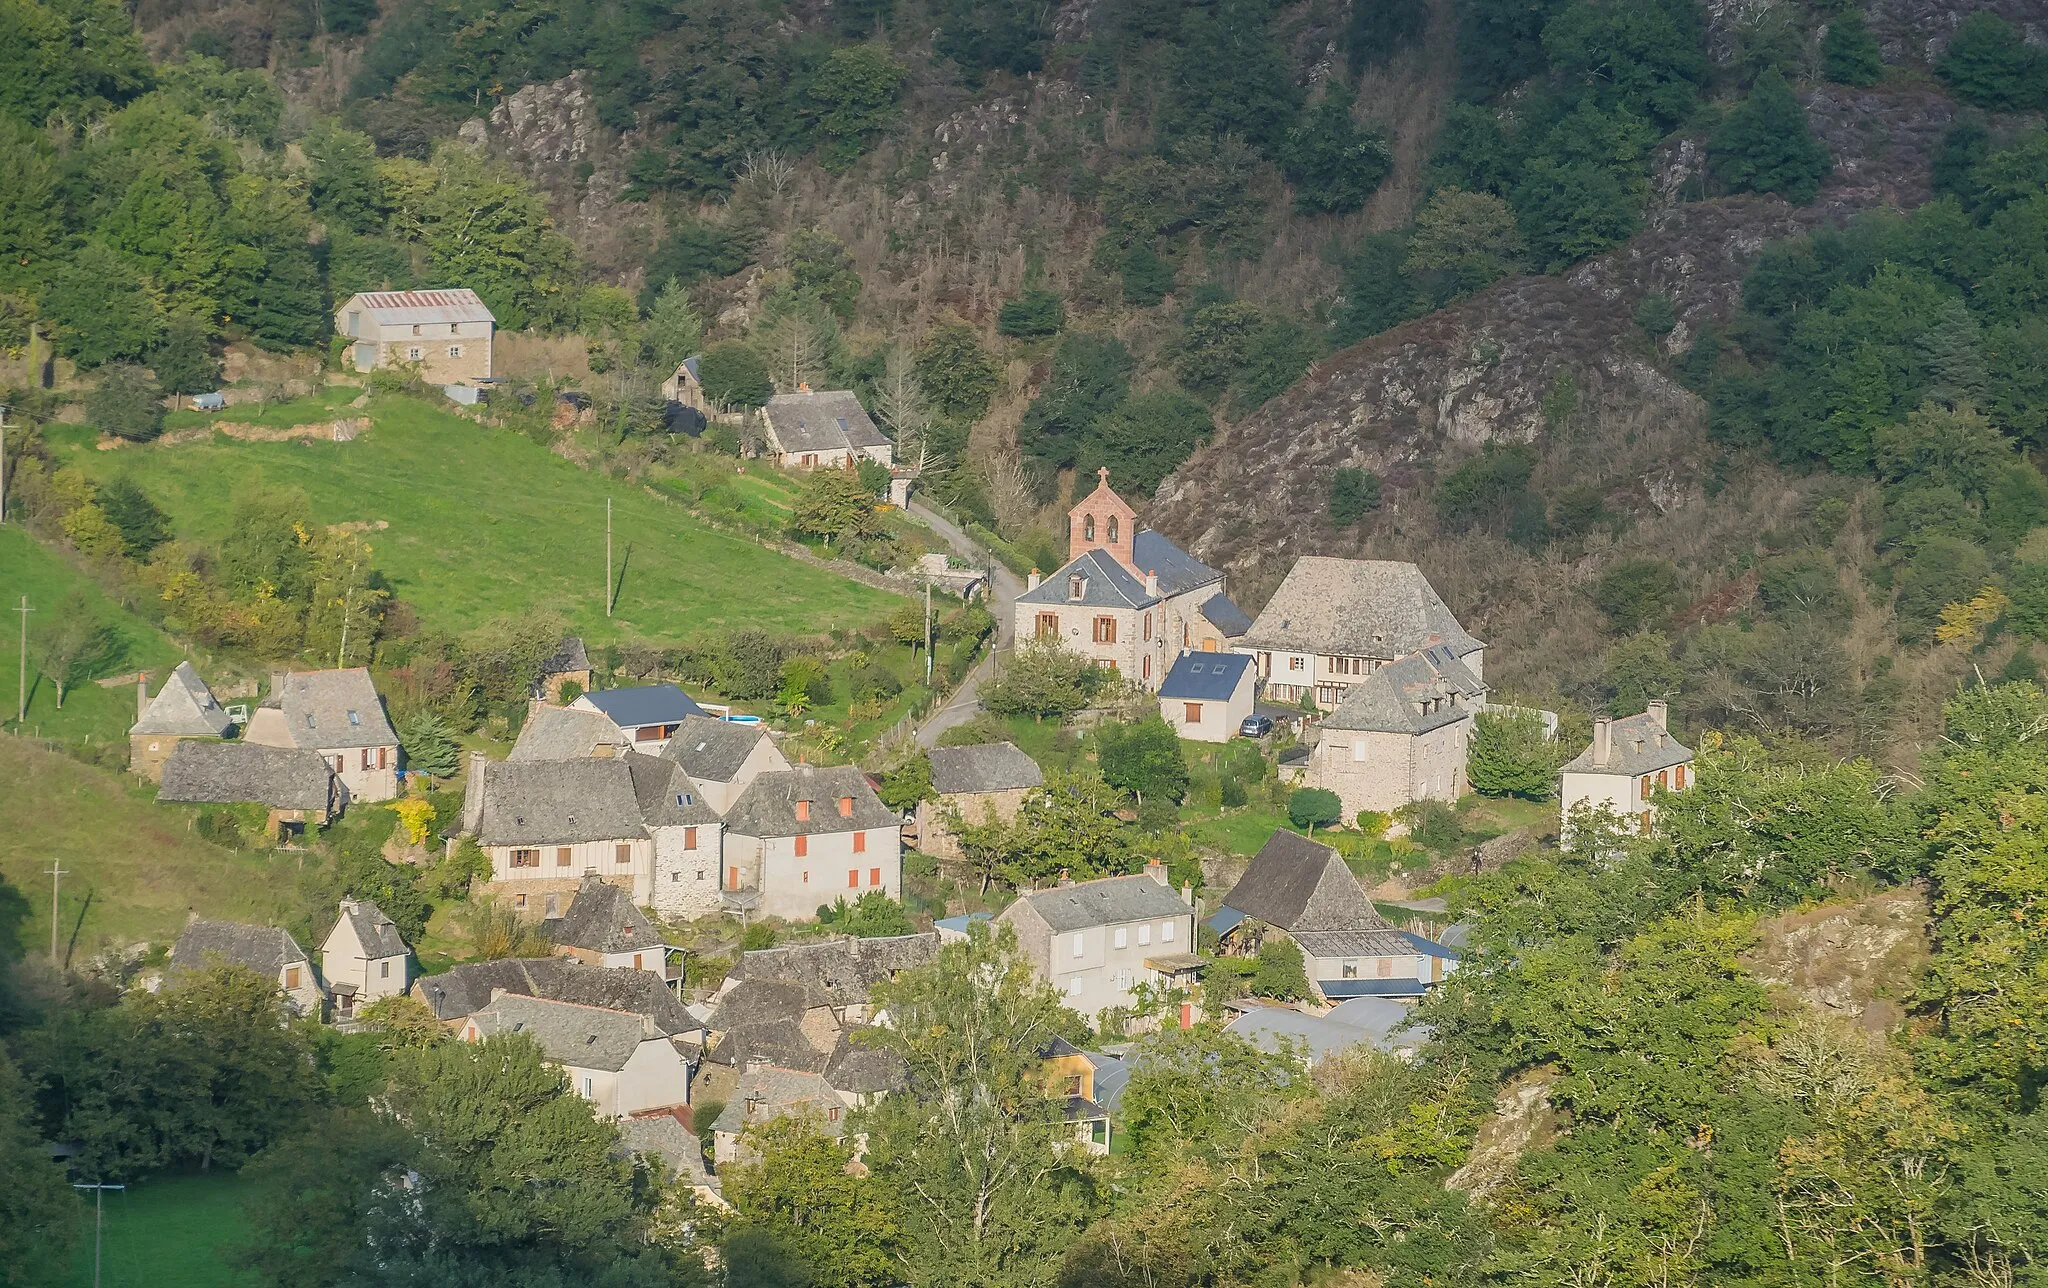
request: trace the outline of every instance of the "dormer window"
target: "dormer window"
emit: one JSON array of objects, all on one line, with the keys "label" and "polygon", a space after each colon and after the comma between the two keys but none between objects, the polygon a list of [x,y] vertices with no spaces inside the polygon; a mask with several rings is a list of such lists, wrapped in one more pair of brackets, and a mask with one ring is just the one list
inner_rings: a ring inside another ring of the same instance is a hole
[{"label": "dormer window", "polygon": [[1119,521],[1117,517],[1111,515],[1107,520],[1107,542],[1113,545],[1117,543],[1119,538]]},{"label": "dormer window", "polygon": [[1069,589],[1070,600],[1078,601],[1084,598],[1086,590],[1086,577],[1081,575],[1070,576]]},{"label": "dormer window", "polygon": [[853,798],[849,796],[842,796],[838,801],[840,817],[851,818],[853,811]]},{"label": "dormer window", "polygon": [[305,717],[306,727],[310,729],[316,727],[315,717],[314,714],[309,712]]},{"label": "dormer window", "polygon": [[348,721],[351,726],[360,726],[361,722],[357,710],[347,710],[347,717]]},{"label": "dormer window", "polygon": [[807,822],[810,818],[810,800],[797,800],[795,804],[795,819],[800,822]]}]

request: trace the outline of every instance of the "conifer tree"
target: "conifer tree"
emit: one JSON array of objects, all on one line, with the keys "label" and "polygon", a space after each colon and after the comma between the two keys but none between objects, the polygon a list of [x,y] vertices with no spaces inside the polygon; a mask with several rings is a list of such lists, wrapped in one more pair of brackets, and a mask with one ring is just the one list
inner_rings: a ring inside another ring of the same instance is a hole
[{"label": "conifer tree", "polygon": [[1826,148],[1812,135],[1803,109],[1779,73],[1773,69],[1758,78],[1749,95],[1729,115],[1712,137],[1711,154],[1716,173],[1732,191],[1774,192],[1799,205],[1812,201],[1833,165]]},{"label": "conifer tree", "polygon": [[1824,74],[1829,81],[1854,86],[1868,86],[1876,83],[1882,77],[1883,65],[1878,45],[1869,32],[1860,12],[1851,10],[1840,15],[1830,24],[1821,46]]}]

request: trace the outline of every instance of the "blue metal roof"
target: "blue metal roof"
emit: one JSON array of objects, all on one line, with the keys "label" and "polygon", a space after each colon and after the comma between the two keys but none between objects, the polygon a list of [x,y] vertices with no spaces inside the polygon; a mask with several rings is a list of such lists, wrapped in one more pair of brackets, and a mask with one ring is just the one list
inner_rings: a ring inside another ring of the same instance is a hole
[{"label": "blue metal roof", "polygon": [[622,728],[678,723],[689,715],[709,715],[679,688],[671,683],[591,692],[584,695],[595,707]]},{"label": "blue metal roof", "polygon": [[1160,698],[1222,701],[1232,697],[1246,676],[1254,660],[1250,655],[1188,651],[1181,654],[1170,668],[1159,689]]},{"label": "blue metal roof", "polygon": [[1460,954],[1450,947],[1417,934],[1404,930],[1399,933],[1421,953],[1430,956],[1455,961],[1460,960]]},{"label": "blue metal roof", "polygon": [[986,912],[976,912],[967,914],[935,920],[933,924],[936,928],[965,935],[972,924],[991,920],[991,914]]},{"label": "blue metal roof", "polygon": [[1203,921],[1203,925],[1213,930],[1220,936],[1226,935],[1235,929],[1246,919],[1247,914],[1231,907],[1223,906],[1215,913]]},{"label": "blue metal roof", "polygon": [[1428,991],[1429,986],[1426,982],[1414,979],[1389,978],[1385,979],[1340,979],[1315,981],[1317,988],[1328,998],[1348,998],[1364,996],[1421,996]]}]

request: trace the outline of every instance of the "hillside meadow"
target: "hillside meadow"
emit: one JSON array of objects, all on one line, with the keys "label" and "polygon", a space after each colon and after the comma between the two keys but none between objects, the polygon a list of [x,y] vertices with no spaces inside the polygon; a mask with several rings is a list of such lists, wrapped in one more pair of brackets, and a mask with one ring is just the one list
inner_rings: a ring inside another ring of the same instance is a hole
[{"label": "hillside meadow", "polygon": [[[593,643],[623,639],[673,640],[737,625],[804,633],[868,624],[887,612],[896,598],[710,527],[644,488],[591,473],[518,434],[484,427],[411,398],[381,398],[366,412],[373,426],[352,441],[239,441],[222,435],[97,452],[84,432],[52,432],[53,448],[97,479],[130,478],[170,515],[181,536],[216,543],[233,525],[237,498],[254,488],[297,489],[324,523],[361,525],[379,569],[429,628],[460,632],[499,615],[559,611]],[[253,422],[276,427],[327,420],[336,415],[331,391],[319,398],[267,410]],[[611,500],[616,605],[609,621],[604,614],[606,501]],[[172,417],[172,438],[198,418],[188,413]]]}]

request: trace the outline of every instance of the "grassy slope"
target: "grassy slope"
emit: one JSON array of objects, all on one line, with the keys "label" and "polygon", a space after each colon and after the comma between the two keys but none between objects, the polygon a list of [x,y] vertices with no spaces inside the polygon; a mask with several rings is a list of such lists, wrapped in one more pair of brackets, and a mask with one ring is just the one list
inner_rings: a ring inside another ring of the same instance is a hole
[{"label": "grassy slope", "polygon": [[81,955],[103,942],[166,941],[186,920],[188,908],[213,917],[286,922],[300,909],[293,876],[273,869],[294,864],[294,855],[232,852],[203,841],[188,829],[189,812],[155,805],[145,784],[125,774],[90,767],[19,738],[0,737],[0,875],[27,903],[21,937],[31,951],[46,950],[49,940],[49,865],[55,856],[70,873],[61,884],[60,932]]},{"label": "grassy slope", "polygon": [[[593,475],[511,431],[488,429],[411,399],[386,399],[371,410],[376,428],[351,443],[214,441],[96,453],[74,438],[64,454],[101,479],[127,473],[171,513],[180,531],[213,542],[229,530],[235,492],[257,484],[303,489],[319,521],[389,524],[368,536],[380,567],[429,626],[461,631],[496,615],[552,609],[565,613],[593,644],[624,638],[675,640],[722,626],[750,625],[803,632],[868,623],[887,611],[895,598],[706,527],[638,486]],[[603,614],[605,503],[612,498],[615,566],[624,566],[614,618]],[[310,399],[298,419],[323,419],[330,413]],[[279,407],[264,419],[283,424],[293,413]]]},{"label": "grassy slope", "polygon": [[[211,1288],[247,1282],[226,1264],[225,1249],[241,1239],[247,1226],[241,1208],[250,1184],[233,1173],[217,1173],[156,1179],[105,1195],[101,1285],[108,1288]],[[89,1197],[81,1205],[81,1235],[71,1274],[64,1288],[89,1288],[93,1283],[93,1207]]]},{"label": "grassy slope", "polygon": [[183,656],[181,650],[151,624],[111,599],[86,575],[62,557],[34,541],[18,525],[0,526],[0,608],[7,610],[0,623],[0,700],[0,715],[10,722],[16,712],[19,605],[25,594],[34,610],[29,617],[31,690],[24,730],[67,739],[122,740],[137,711],[132,687],[105,689],[89,683],[73,687],[59,711],[53,686],[36,676],[38,632],[46,628],[71,593],[82,592],[98,619],[112,627],[120,642],[119,654],[102,670],[107,675],[143,668],[151,671],[153,691],[164,673]]}]

